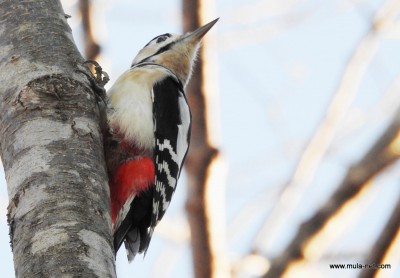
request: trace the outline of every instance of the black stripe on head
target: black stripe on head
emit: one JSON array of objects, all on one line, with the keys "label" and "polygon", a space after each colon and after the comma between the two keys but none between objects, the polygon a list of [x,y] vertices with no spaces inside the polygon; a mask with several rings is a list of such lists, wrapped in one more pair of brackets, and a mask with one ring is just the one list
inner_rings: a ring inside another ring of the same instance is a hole
[{"label": "black stripe on head", "polygon": [[137,63],[138,64],[148,61],[151,57],[158,55],[164,52],[169,50],[176,42],[177,41],[174,41],[160,48],[157,52],[150,56],[144,59]]},{"label": "black stripe on head", "polygon": [[156,43],[159,43],[164,41],[168,38],[172,36],[171,35],[170,33],[167,33],[157,36],[154,38],[148,43],[143,47],[146,47],[151,43],[156,40]]}]

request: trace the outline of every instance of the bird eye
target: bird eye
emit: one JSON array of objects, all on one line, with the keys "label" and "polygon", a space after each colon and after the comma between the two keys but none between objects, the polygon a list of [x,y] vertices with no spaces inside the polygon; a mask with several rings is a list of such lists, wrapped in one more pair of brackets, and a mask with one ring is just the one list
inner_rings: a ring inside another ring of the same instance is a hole
[{"label": "bird eye", "polygon": [[156,43],[159,43],[164,41],[169,37],[165,36],[160,36],[159,38],[158,36]]}]

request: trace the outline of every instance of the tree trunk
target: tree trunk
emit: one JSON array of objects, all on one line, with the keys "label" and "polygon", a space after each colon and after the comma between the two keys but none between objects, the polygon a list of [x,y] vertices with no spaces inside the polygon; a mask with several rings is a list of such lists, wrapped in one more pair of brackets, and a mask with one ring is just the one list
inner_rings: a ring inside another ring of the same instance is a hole
[{"label": "tree trunk", "polygon": [[114,256],[112,246],[109,207],[109,196],[99,120],[99,111],[94,93],[90,88],[85,75],[76,71],[83,60],[76,48],[61,5],[59,1],[45,0],[6,1],[0,0],[0,127],[1,131],[0,150],[6,176],[9,198],[8,217],[16,277],[115,277]]},{"label": "tree trunk", "polygon": [[[190,82],[186,90],[193,117],[190,149],[185,164],[188,176],[188,193],[186,205],[191,234],[194,273],[196,278],[209,278],[216,277],[221,278],[230,277],[228,259],[225,250],[225,241],[226,237],[225,230],[226,225],[225,212],[225,175],[226,169],[224,161],[217,147],[219,142],[214,136],[219,127],[216,123],[219,116],[215,110],[215,103],[218,98],[216,71],[216,55],[211,54],[216,52],[212,45],[212,33],[210,32],[203,39],[203,44],[200,50],[200,58],[197,64]],[[197,0],[183,0],[183,23],[185,32],[192,31],[214,19],[208,14],[214,5],[213,1]]]}]

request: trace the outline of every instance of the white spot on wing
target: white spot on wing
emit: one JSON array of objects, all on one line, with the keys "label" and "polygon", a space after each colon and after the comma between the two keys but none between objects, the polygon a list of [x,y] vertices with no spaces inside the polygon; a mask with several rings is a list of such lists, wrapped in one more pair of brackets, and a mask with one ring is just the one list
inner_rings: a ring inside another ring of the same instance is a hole
[{"label": "white spot on wing", "polygon": [[179,132],[178,130],[177,147],[177,153],[179,160],[179,164],[180,168],[189,145],[188,139],[187,138],[189,131],[191,120],[189,107],[183,95],[178,98],[181,118],[182,124],[178,126]]},{"label": "white spot on wing", "polygon": [[[181,118],[182,124],[178,125],[178,130],[177,145],[176,147],[177,151],[175,152],[171,144],[170,140],[164,139],[162,143],[158,139],[156,140],[157,146],[160,151],[167,149],[173,161],[178,165],[179,169],[181,168],[185,155],[189,145],[188,138],[189,129],[191,121],[190,115],[190,111],[186,101],[184,97],[180,96],[178,99]],[[169,174],[169,169],[168,172]]]},{"label": "white spot on wing", "polygon": [[163,186],[162,182],[159,182],[158,180],[156,187],[157,187],[157,191],[160,193],[163,198],[162,197],[163,204],[162,202],[163,210],[166,210],[169,205],[170,202],[166,200],[165,186]]},{"label": "white spot on wing", "polygon": [[177,180],[176,178],[172,177],[170,172],[168,164],[164,161],[163,160],[161,164],[159,163],[157,164],[158,170],[161,174],[161,172],[165,172],[167,176],[168,181],[168,185],[172,187],[172,188],[176,188],[175,187]]},{"label": "white spot on wing", "polygon": [[172,146],[171,145],[170,140],[166,139],[164,139],[162,143],[157,139],[157,145],[159,150],[162,151],[165,149],[167,149],[168,150],[170,154],[172,159],[179,167],[182,161],[180,160],[179,159],[178,154],[174,151]]},{"label": "white spot on wing", "polygon": [[[168,150],[170,158],[169,161],[160,161],[160,157],[156,156],[157,173],[161,174],[163,172],[166,174],[167,180],[158,180],[156,174],[156,183],[155,181],[156,190],[161,197],[161,200],[155,200],[153,203],[153,216],[156,221],[160,220],[159,213],[161,211],[166,211],[170,203],[170,197],[167,199],[165,188],[168,186],[175,189],[185,155],[187,151],[189,144],[188,138],[191,121],[190,110],[182,91],[178,99],[179,109],[180,109],[181,123],[178,127],[178,132],[176,140],[177,145],[175,152],[170,140],[166,139],[162,140],[156,139],[156,148],[160,151]],[[178,173],[171,175],[169,164],[175,162],[178,167]]]},{"label": "white spot on wing", "polygon": [[128,213],[130,209],[132,203],[136,195],[134,194],[132,194],[132,195],[124,204],[118,213],[113,229],[113,233],[115,233]]}]

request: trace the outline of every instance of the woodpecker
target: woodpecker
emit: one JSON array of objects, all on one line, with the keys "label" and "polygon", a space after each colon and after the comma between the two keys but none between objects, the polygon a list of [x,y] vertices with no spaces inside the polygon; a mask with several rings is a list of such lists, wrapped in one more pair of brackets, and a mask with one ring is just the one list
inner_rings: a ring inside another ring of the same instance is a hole
[{"label": "woodpecker", "polygon": [[107,110],[108,128],[104,137],[106,159],[108,168],[111,204],[111,216],[113,231],[115,253],[124,241],[127,252],[128,262],[132,261],[137,253],[145,253],[148,248],[154,229],[163,216],[171,201],[189,147],[191,124],[191,113],[185,96],[184,89],[189,80],[202,37],[209,31],[218,20],[217,19],[192,32],[181,35],[167,33],[156,37],[141,49],[131,64],[131,68],[122,74],[107,92]]}]

